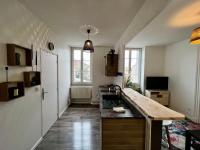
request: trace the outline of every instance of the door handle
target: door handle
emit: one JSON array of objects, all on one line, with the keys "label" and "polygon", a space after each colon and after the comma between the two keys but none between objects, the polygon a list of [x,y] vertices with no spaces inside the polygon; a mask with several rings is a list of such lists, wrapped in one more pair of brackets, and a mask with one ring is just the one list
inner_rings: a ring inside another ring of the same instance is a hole
[{"label": "door handle", "polygon": [[43,89],[45,88],[42,88],[42,98],[44,101],[44,97],[46,93],[49,93]]}]

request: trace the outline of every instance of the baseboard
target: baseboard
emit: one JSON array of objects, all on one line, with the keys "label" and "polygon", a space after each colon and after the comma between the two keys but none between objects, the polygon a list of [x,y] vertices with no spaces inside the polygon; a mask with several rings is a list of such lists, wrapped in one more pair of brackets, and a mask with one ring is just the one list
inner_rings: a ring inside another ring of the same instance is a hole
[{"label": "baseboard", "polygon": [[70,104],[91,104],[91,102],[73,102]]},{"label": "baseboard", "polygon": [[189,118],[187,115],[186,119],[195,123],[199,123],[200,123],[200,122],[198,122],[198,119],[194,117],[189,116]]},{"label": "baseboard", "polygon": [[90,104],[91,103],[91,99],[73,99],[72,98],[71,103],[78,103],[76,104],[80,103],[79,104],[83,103]]},{"label": "baseboard", "polygon": [[99,101],[92,101],[91,104],[94,105],[98,105],[99,103]]},{"label": "baseboard", "polygon": [[68,107],[68,104],[59,114],[59,119],[61,117]]},{"label": "baseboard", "polygon": [[43,138],[44,137],[40,137],[31,149],[31,150],[35,150],[35,149],[39,144],[42,140]]}]

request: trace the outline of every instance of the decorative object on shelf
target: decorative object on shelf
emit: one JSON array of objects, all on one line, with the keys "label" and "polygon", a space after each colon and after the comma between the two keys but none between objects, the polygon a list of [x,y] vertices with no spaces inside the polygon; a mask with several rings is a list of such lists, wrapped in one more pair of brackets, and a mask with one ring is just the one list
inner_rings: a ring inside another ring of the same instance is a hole
[{"label": "decorative object on shelf", "polygon": [[19,89],[17,88],[13,88],[13,92],[14,90],[13,95],[15,97],[19,95]]},{"label": "decorative object on shelf", "polygon": [[35,74],[32,78],[31,83],[32,86],[39,85],[40,83],[40,79],[39,72],[35,72]]},{"label": "decorative object on shelf", "polygon": [[[31,68],[32,64],[32,50],[28,48],[23,47],[15,44],[7,44],[7,65],[10,66],[30,66]],[[24,60],[23,62],[22,64],[22,60]],[[25,55],[22,55],[23,54]]]},{"label": "decorative object on shelf", "polygon": [[21,63],[21,55],[19,53],[15,53],[15,57],[16,63],[15,61],[16,65],[20,65]]},{"label": "decorative object on shelf", "polygon": [[36,85],[37,81],[38,80],[36,76],[33,76],[31,82],[32,87],[33,86]]},{"label": "decorative object on shelf", "polygon": [[24,81],[25,87],[31,87],[36,86],[41,84],[40,72],[36,71],[31,71],[29,72],[24,72]]},{"label": "decorative object on shelf", "polygon": [[6,82],[0,83],[0,101],[9,101],[14,99],[17,98],[24,96],[24,82],[16,81],[18,82]]},{"label": "decorative object on shelf", "polygon": [[53,51],[54,49],[54,44],[52,42],[48,42],[48,44],[47,45],[49,50]]},{"label": "decorative object on shelf", "polygon": [[191,35],[190,42],[192,44],[200,44],[200,27],[197,28],[193,30]]},{"label": "decorative object on shelf", "polygon": [[89,51],[87,52],[93,53],[94,51],[93,43],[92,42],[89,38],[89,35],[95,35],[99,32],[97,28],[93,26],[89,25],[84,25],[80,27],[80,31],[84,34],[87,34],[88,36],[88,40],[85,41],[83,48],[84,51]]},{"label": "decorative object on shelf", "polygon": [[114,55],[115,53],[115,49],[110,49],[109,54],[110,54]]}]

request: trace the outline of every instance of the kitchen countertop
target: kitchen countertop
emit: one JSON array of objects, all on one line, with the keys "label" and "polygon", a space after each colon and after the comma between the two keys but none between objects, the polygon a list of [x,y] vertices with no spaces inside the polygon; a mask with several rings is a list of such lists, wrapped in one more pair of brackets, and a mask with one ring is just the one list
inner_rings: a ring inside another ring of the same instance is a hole
[{"label": "kitchen countertop", "polygon": [[[114,92],[105,92],[108,91],[108,87],[104,86],[99,86],[99,90],[100,102],[100,106],[101,118],[116,118],[114,119],[119,118],[119,119],[128,118],[143,118],[142,114],[135,108],[133,106],[129,106],[129,104],[123,100],[126,104],[125,111],[124,113],[119,113],[115,112],[111,109],[107,109],[103,108],[103,95],[116,95],[116,93]],[[103,92],[101,91],[104,90]]]},{"label": "kitchen countertop", "polygon": [[123,113],[119,113],[115,112],[111,109],[102,109],[101,112],[101,118],[141,118],[141,116],[138,116],[134,115],[130,109],[125,109],[125,112]]},{"label": "kitchen countertop", "polygon": [[129,88],[126,88],[122,90],[122,94],[125,95],[126,99],[130,103],[146,117],[152,120],[181,120],[185,118],[185,115],[184,115],[173,110],[164,106],[153,100],[140,94],[137,92]]}]

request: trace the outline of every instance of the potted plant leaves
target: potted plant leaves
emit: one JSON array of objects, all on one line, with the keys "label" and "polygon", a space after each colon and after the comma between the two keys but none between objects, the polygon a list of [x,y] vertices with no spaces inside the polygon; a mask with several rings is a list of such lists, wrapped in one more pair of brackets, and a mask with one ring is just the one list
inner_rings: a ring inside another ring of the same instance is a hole
[{"label": "potted plant leaves", "polygon": [[135,83],[133,83],[131,79],[131,75],[129,75],[126,79],[125,77],[124,85],[126,88],[130,88],[140,93],[141,95],[142,93],[142,92],[139,84]]}]

